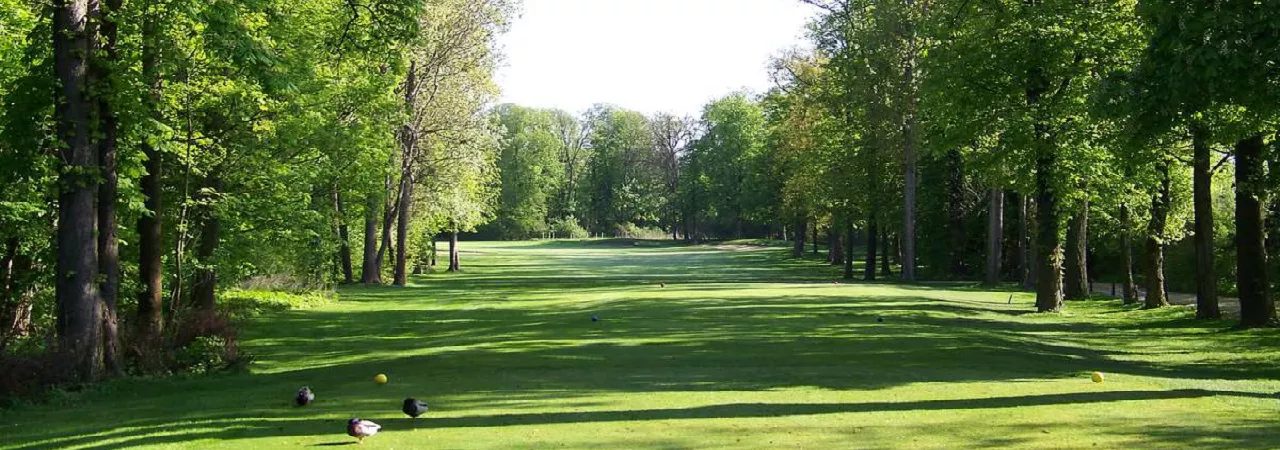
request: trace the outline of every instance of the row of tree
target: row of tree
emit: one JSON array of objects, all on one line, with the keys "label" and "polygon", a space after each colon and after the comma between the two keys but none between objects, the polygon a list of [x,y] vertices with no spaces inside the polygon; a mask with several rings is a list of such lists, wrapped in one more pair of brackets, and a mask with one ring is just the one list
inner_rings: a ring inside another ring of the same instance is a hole
[{"label": "row of tree", "polygon": [[[1122,285],[1126,300],[1137,301],[1135,266],[1143,275],[1146,308],[1167,305],[1164,250],[1185,234],[1185,172],[1190,171],[1195,284],[1199,317],[1218,318],[1219,257],[1234,250],[1234,290],[1240,299],[1242,326],[1274,325],[1276,308],[1268,293],[1270,265],[1267,258],[1266,220],[1277,212],[1266,203],[1277,183],[1267,177],[1267,160],[1275,155],[1279,73],[1271,66],[1280,54],[1280,10],[1274,2],[1171,1],[1153,0],[1084,3],[1035,0],[980,2],[938,1],[805,0],[824,12],[813,28],[817,51],[779,62],[792,95],[816,99],[834,120],[843,119],[842,136],[866,179],[865,189],[837,190],[846,221],[873,214],[888,202],[897,204],[904,279],[915,279],[918,263],[926,261],[919,238],[945,243],[946,252],[926,260],[931,271],[963,275],[973,273],[965,253],[985,254],[988,281],[1002,278],[1003,249],[1013,250],[1022,281],[1036,290],[1039,311],[1060,310],[1064,299],[1089,296],[1090,267],[1107,266]],[[1215,239],[1214,175],[1234,173],[1234,222],[1225,241]],[[888,198],[877,184],[888,177],[901,185]],[[1131,249],[1136,239],[1145,247],[1143,262],[1134,264]],[[1003,239],[1006,215],[1017,225],[1016,239]],[[1089,264],[1090,254],[1114,260],[1122,263]],[[930,199],[920,179],[943,190]],[[965,233],[975,223],[987,223],[987,233]],[[986,235],[985,251],[966,238]],[[932,221],[934,232],[920,228]]]},{"label": "row of tree", "polygon": [[[244,1],[0,0],[0,221],[0,353],[56,354],[70,380],[93,380],[130,371],[162,371],[156,355],[186,344],[176,337],[198,334],[199,317],[214,313],[219,291],[255,275],[285,276],[294,287],[317,287],[336,281],[380,283],[386,274],[402,285],[408,272],[432,262],[435,235],[472,229],[491,216],[496,191],[498,138],[484,110],[497,95],[491,76],[498,57],[495,40],[516,10],[507,0],[256,0]],[[354,274],[352,254],[363,255],[362,273]]]},{"label": "row of tree", "polygon": [[796,257],[825,230],[829,261],[845,265],[845,277],[854,277],[854,245],[864,246],[863,278],[888,272],[890,257],[900,264],[902,280],[984,278],[987,282],[1016,281],[1037,292],[1037,310],[1056,311],[1068,300],[1089,297],[1094,280],[1119,283],[1122,297],[1150,308],[1166,306],[1169,287],[1196,291],[1198,317],[1219,318],[1219,292],[1239,295],[1243,327],[1275,324],[1275,308],[1269,292],[1280,279],[1267,255],[1280,250],[1279,163],[1280,73],[1280,5],[1275,2],[1172,1],[1062,2],[1043,0],[803,0],[821,12],[811,26],[812,49],[789,51],[771,63],[776,87],[763,95],[734,94],[707,104],[698,121],[662,115],[650,117],[608,106],[595,107],[576,121],[570,114],[507,105],[500,108],[502,186],[494,234],[506,238],[530,238],[567,218],[605,235],[634,223],[665,228],[673,238],[794,236]]}]

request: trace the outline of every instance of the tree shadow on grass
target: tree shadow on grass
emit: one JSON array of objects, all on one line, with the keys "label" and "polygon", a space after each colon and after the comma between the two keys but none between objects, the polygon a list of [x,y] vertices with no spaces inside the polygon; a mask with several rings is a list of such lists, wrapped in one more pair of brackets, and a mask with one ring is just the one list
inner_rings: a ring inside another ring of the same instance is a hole
[{"label": "tree shadow on grass", "polygon": [[[585,400],[602,393],[757,391],[802,387],[836,390],[877,390],[919,382],[967,382],[1055,379],[1097,370],[1124,374],[1215,379],[1280,378],[1275,358],[1254,358],[1223,366],[1129,359],[1147,350],[1127,348],[1126,343],[1158,337],[1199,338],[1197,327],[1177,322],[1168,327],[1142,328],[1147,321],[1113,326],[1125,334],[1080,321],[1018,318],[1004,305],[949,297],[932,289],[905,287],[900,295],[872,286],[814,284],[829,279],[817,262],[784,261],[782,250],[671,255],[550,257],[543,266],[477,265],[471,273],[414,278],[419,285],[407,288],[346,288],[341,301],[369,306],[267,313],[244,332],[244,346],[263,361],[258,374],[183,380],[135,380],[76,409],[36,411],[34,418],[12,415],[12,422],[36,421],[48,427],[25,426],[3,430],[4,437],[42,443],[15,447],[24,450],[100,444],[95,449],[184,442],[207,438],[231,440],[258,437],[340,435],[344,421],[315,417],[398,410],[398,400],[408,394],[536,402]],[[1264,398],[1245,392],[1182,390],[1170,391],[1091,392],[974,399],[824,404],[733,404],[633,411],[535,412],[433,419],[425,425],[457,428],[612,421],[757,417],[935,409],[972,409],[1227,396]],[[1230,348],[1255,348],[1277,337],[1259,332],[1214,336],[1215,342]],[[285,409],[288,397],[304,383],[318,390],[315,409]],[[1219,436],[1222,442],[1241,442],[1256,435],[1194,428],[1202,436]],[[585,294],[608,295],[604,301],[545,302],[546,296]],[[111,411],[111,419],[82,420],[83,408]],[[387,389],[368,382],[372,374],[386,371],[394,381]],[[782,281],[793,284],[761,292],[752,288]],[[478,407],[457,399],[446,411]],[[588,320],[593,312],[604,318],[598,323]],[[651,284],[669,282],[667,291]]]},{"label": "tree shadow on grass", "polygon": [[[384,431],[421,429],[484,428],[529,425],[583,424],[606,422],[760,418],[857,413],[995,409],[1058,405],[1079,405],[1129,401],[1151,401],[1222,396],[1253,398],[1267,398],[1261,393],[1191,389],[1163,391],[1111,391],[961,399],[850,403],[736,403],[677,408],[567,412],[544,412],[413,419],[405,418],[379,419]],[[174,444],[199,439],[227,440],[287,436],[316,436],[337,433],[341,424],[333,420],[284,420],[256,419],[236,422],[225,430],[142,436],[99,445],[91,445],[86,448],[107,450],[146,445]],[[18,446],[14,450],[35,450],[87,444],[95,440],[117,439],[130,433],[113,433],[108,431],[87,439],[68,439],[45,445]],[[1230,430],[1209,431],[1209,436],[1239,445],[1245,441],[1252,442],[1260,436],[1250,433],[1239,435]],[[1206,439],[1206,431],[1188,423],[1187,429],[1159,431],[1174,437]],[[354,445],[355,441],[321,443],[314,446]],[[137,434],[157,431],[141,427]]]}]

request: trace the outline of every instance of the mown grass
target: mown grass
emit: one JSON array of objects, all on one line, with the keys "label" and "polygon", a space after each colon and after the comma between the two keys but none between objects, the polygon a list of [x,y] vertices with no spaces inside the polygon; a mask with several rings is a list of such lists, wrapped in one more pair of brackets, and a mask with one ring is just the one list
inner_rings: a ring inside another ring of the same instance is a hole
[{"label": "mown grass", "polygon": [[[258,357],[251,373],[186,379],[126,380],[52,404],[0,412],[0,448],[287,448],[355,443],[343,434],[345,419],[356,416],[382,423],[384,432],[364,442],[370,448],[908,448],[1024,447],[1029,448],[1273,448],[1280,445],[1275,422],[1280,405],[1280,334],[1275,330],[1230,331],[1230,323],[1194,321],[1189,309],[1130,310],[1111,300],[1072,302],[1065,314],[1032,314],[1030,293],[982,290],[966,284],[832,284],[838,270],[814,261],[789,260],[784,249],[770,247],[641,245],[610,241],[463,243],[463,273],[420,276],[410,286],[342,289],[339,302],[261,314],[244,332],[245,346]],[[397,411],[405,395],[426,399],[433,409],[424,419],[410,420]],[[290,407],[293,390],[310,384],[319,398],[311,408]],[[388,373],[391,383],[379,387],[370,380],[377,373]],[[1091,371],[1107,372],[1106,383],[1091,383]]]}]

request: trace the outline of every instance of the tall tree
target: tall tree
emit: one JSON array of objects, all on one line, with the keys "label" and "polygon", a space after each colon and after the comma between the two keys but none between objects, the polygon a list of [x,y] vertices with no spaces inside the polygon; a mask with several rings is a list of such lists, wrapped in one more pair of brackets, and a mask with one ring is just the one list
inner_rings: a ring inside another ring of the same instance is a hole
[{"label": "tall tree", "polygon": [[[153,139],[142,139],[140,145],[145,161],[145,172],[139,183],[142,194],[145,198],[144,211],[139,217],[136,225],[139,244],[139,273],[142,290],[139,294],[137,309],[137,339],[144,348],[152,348],[158,344],[163,325],[163,289],[162,276],[163,248],[162,233],[164,212],[163,207],[163,155]],[[144,7],[141,31],[141,53],[142,81],[146,89],[143,116],[158,122],[161,117],[159,105],[163,97],[163,79],[160,71],[161,59],[160,13],[160,8],[153,2],[147,2]]]},{"label": "tall tree", "polygon": [[658,167],[665,190],[662,203],[663,221],[670,231],[674,240],[678,239],[678,225],[681,206],[679,202],[680,184],[680,161],[686,154],[695,136],[695,123],[691,117],[680,117],[667,113],[659,113],[650,119],[650,128],[653,132],[654,146],[657,153]]},{"label": "tall tree", "polygon": [[123,365],[119,355],[119,340],[118,302],[120,283],[120,262],[116,204],[118,200],[119,178],[117,164],[120,130],[117,93],[115,89],[117,74],[113,73],[112,67],[120,63],[120,54],[117,43],[122,0],[105,0],[100,4],[96,20],[100,36],[97,43],[99,47],[93,56],[90,71],[90,81],[95,83],[96,125],[98,135],[97,154],[102,178],[97,195],[98,233],[98,262],[101,279],[99,289],[103,304],[102,322],[104,364],[107,371],[115,375],[123,375]]},{"label": "tall tree", "polygon": [[92,140],[91,111],[94,105],[88,96],[94,87],[89,85],[88,61],[95,39],[94,30],[87,26],[91,13],[89,0],[56,0],[54,4],[52,33],[55,75],[61,85],[58,94],[56,118],[61,165],[59,183],[57,234],[57,267],[56,284],[59,348],[67,357],[72,375],[76,379],[90,381],[100,377],[103,369],[101,312],[102,308],[98,287],[98,254],[96,208],[98,154]]},{"label": "tall tree", "polygon": [[[741,93],[735,93],[710,103],[704,108],[702,120],[706,128],[704,135],[699,138],[692,150],[703,162],[701,166],[709,181],[710,206],[716,213],[716,222],[730,231],[731,236],[742,237],[745,223],[760,204],[757,190],[753,187],[753,168],[758,167],[758,158],[763,154],[764,134],[764,113],[760,105]],[[815,231],[814,242],[816,246],[817,240]]]},{"label": "tall tree", "polygon": [[561,148],[562,142],[557,135],[554,112],[547,110],[540,110],[513,105],[499,105],[494,112],[494,120],[503,137],[498,162],[501,183],[497,219],[493,225],[497,236],[503,239],[524,239],[538,237],[545,231],[549,220],[558,218],[551,215],[551,205],[561,186],[562,170],[558,160],[564,155]]}]

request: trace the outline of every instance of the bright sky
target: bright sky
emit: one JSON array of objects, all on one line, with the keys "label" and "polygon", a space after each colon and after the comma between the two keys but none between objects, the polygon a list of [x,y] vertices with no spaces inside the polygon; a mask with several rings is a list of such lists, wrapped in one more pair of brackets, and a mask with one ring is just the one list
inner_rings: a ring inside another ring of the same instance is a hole
[{"label": "bright sky", "polygon": [[503,92],[501,101],[536,107],[552,107],[578,113],[597,103],[609,103],[650,114],[661,111],[697,116],[706,102],[743,87],[760,93],[770,87],[767,66],[770,57],[788,48],[804,44],[804,26],[816,9],[797,0],[525,0],[523,15],[513,22],[510,32],[499,40],[507,59],[495,78]]}]

